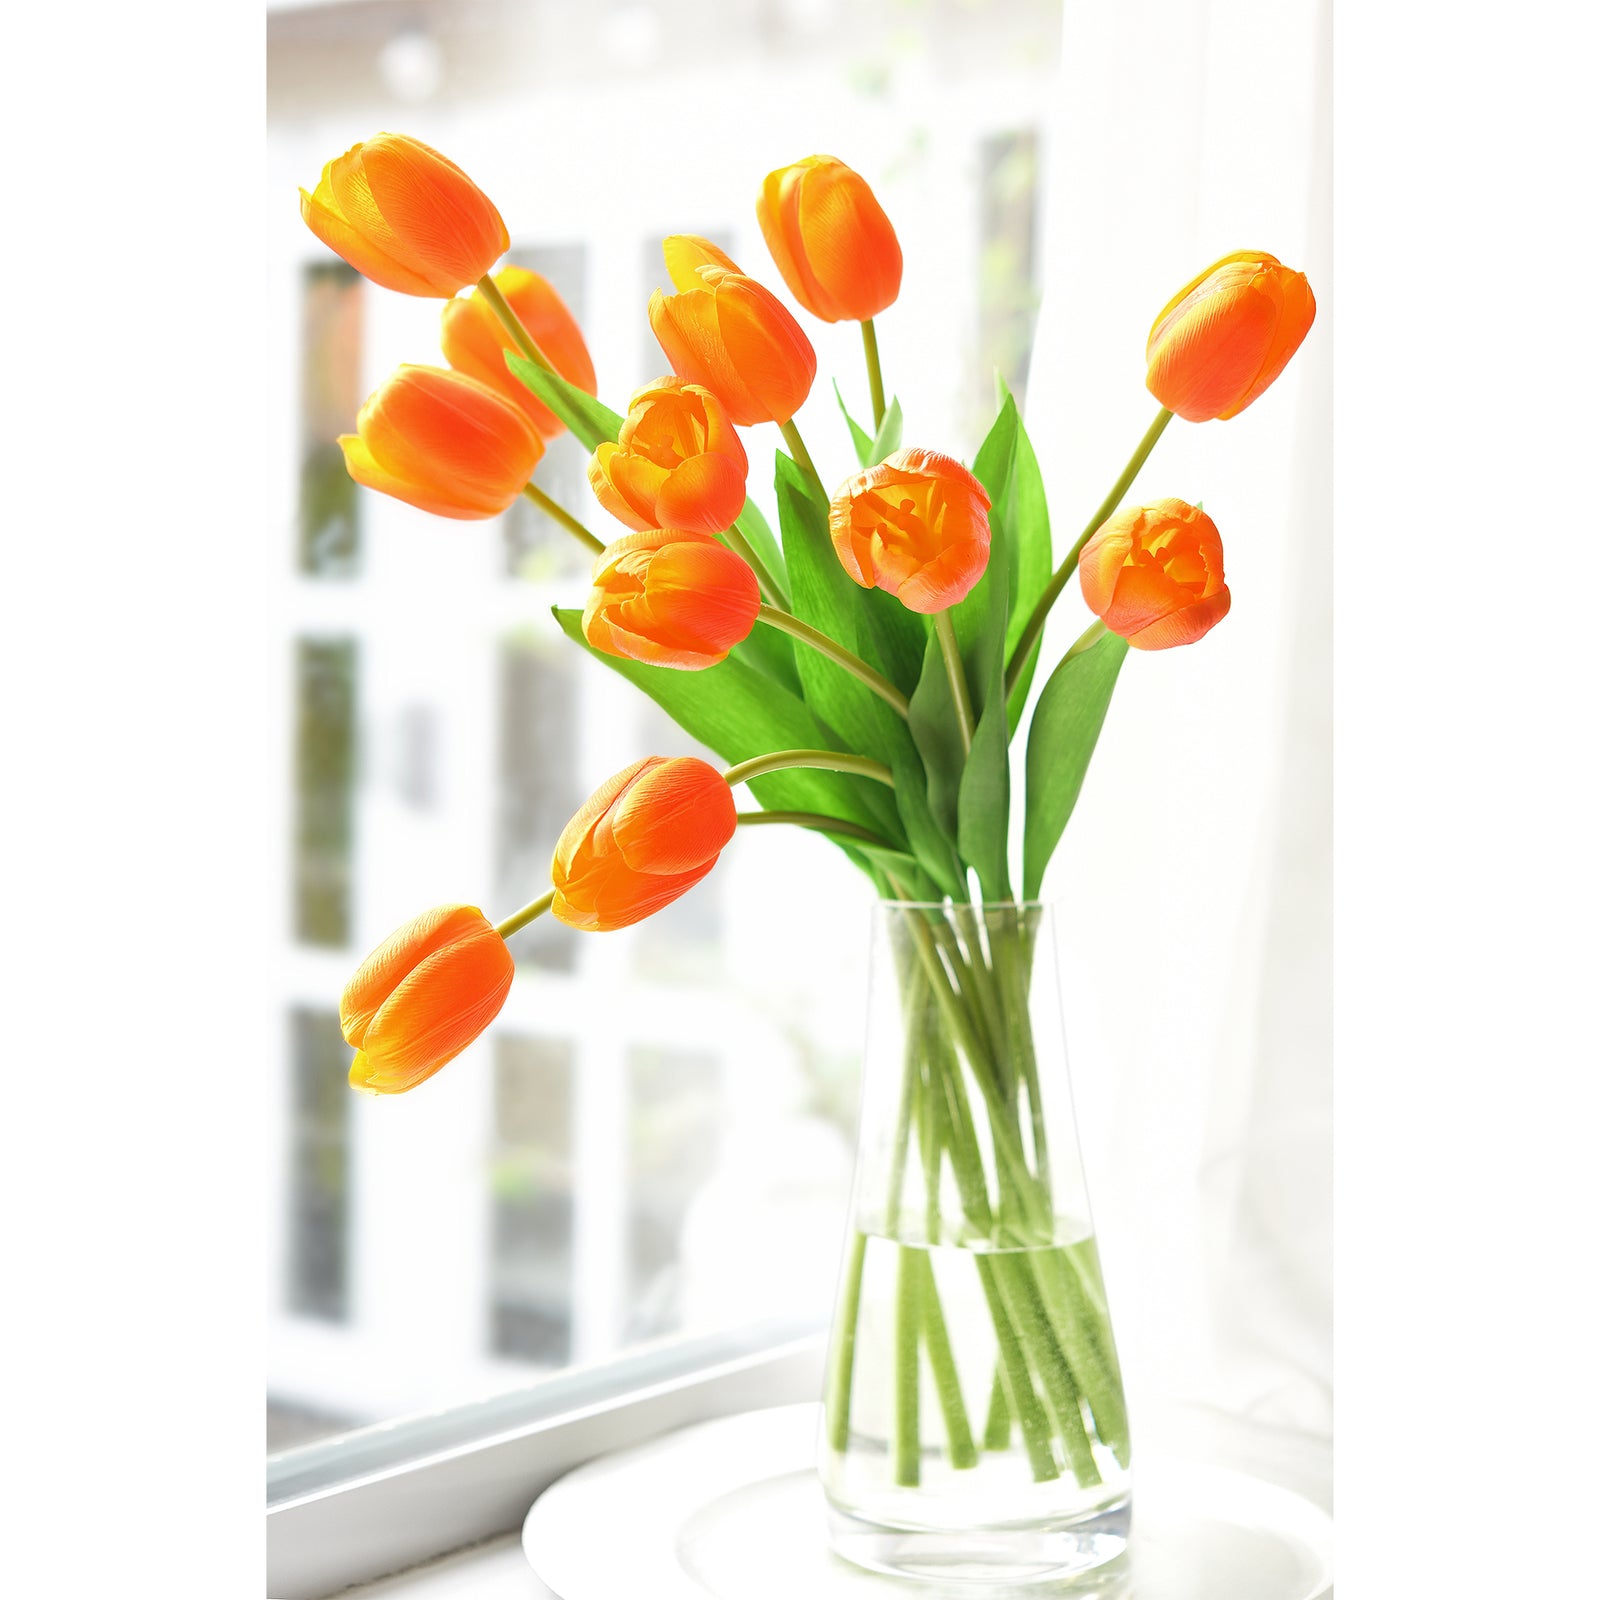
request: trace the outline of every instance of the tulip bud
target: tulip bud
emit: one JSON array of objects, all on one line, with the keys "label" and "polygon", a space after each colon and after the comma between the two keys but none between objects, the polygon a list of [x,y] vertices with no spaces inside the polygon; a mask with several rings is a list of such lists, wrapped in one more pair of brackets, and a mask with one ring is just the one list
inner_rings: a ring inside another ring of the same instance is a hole
[{"label": "tulip bud", "polygon": [[586,931],[612,931],[638,922],[680,897],[709,872],[738,827],[731,787],[714,767],[696,758],[647,757],[603,783],[568,824],[558,841],[552,866],[553,914],[567,925]]},{"label": "tulip bud", "polygon": [[1220,259],[1176,294],[1156,319],[1147,342],[1147,388],[1170,411],[1190,422],[1231,418],[1248,406],[1277,378],[1304,339],[1315,317],[1315,303],[1307,279],[1263,252],[1238,252]]},{"label": "tulip bud", "polygon": [[359,483],[441,516],[462,520],[481,519],[502,513],[518,496],[544,452],[542,440],[522,412],[488,386],[463,374],[438,368],[403,365],[365,403],[358,414],[356,434],[339,436],[349,474]]},{"label": "tulip bud", "polygon": [[634,392],[616,442],[601,442],[588,467],[589,482],[602,506],[634,530],[669,528],[716,534],[729,527],[741,513],[746,496],[747,455],[723,405],[709,389],[669,376]]},{"label": "tulip bud", "polygon": [[870,320],[894,302],[901,286],[902,254],[893,228],[866,181],[845,164],[830,156],[813,156],[768,174],[757,202],[757,216],[768,248],[794,298],[813,315],[827,322]]},{"label": "tulip bud", "polygon": [[717,394],[735,425],[747,426],[768,421],[786,424],[805,401],[816,373],[815,351],[790,312],[761,284],[739,272],[717,247],[690,235],[665,240],[664,251],[677,292],[670,296],[655,290],[648,305],[651,327],[676,374]]},{"label": "tulip bud", "polygon": [[1110,629],[1136,648],[1153,651],[1196,641],[1228,613],[1231,597],[1224,580],[1222,545],[1214,522],[1203,511],[1176,498],[1167,498],[1150,505],[1122,511],[1104,523],[1084,547],[1079,564],[1080,583],[1086,604]]},{"label": "tulip bud", "polygon": [[990,553],[989,498],[981,483],[954,458],[924,449],[898,450],[883,462],[848,479],[830,503],[829,528],[833,545],[848,575],[863,588],[877,587],[897,596],[908,609],[925,614],[941,612],[960,602],[984,575]]},{"label": "tulip bud", "polygon": [[400,929],[369,955],[346,986],[341,999],[341,1027],[346,1041],[358,1050],[348,1074],[351,1086],[377,1093],[402,1093],[427,1079],[472,1043],[501,1010],[514,976],[514,962],[504,941],[476,906],[449,905],[429,910]]},{"label": "tulip bud", "polygon": [[720,663],[732,647],[748,637],[762,602],[755,576],[745,561],[707,534],[655,528],[622,537],[595,559],[593,587],[583,618],[583,634],[591,646],[605,653],[674,668],[699,669]]},{"label": "tulip bud", "polygon": [[[522,354],[489,303],[476,290],[470,295],[448,301],[442,312],[441,347],[451,367],[488,385],[523,409],[538,433],[548,442],[567,428],[506,366],[506,354]],[[493,281],[520,322],[560,376],[592,397],[597,391],[596,375],[583,335],[571,313],[549,281],[536,272],[509,265],[493,275]]]},{"label": "tulip bud", "polygon": [[510,245],[506,227],[496,208],[463,171],[432,148],[407,136],[381,133],[325,165],[314,193],[300,191],[302,217],[314,234],[364,276],[383,287],[418,296],[448,298],[485,275]]}]

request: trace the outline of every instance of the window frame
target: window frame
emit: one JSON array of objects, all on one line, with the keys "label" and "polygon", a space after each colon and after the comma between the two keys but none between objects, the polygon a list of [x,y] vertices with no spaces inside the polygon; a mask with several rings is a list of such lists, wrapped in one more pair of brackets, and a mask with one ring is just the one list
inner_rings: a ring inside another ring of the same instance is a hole
[{"label": "window frame", "polygon": [[742,1411],[816,1399],[822,1391],[826,1336],[823,1323],[785,1319],[719,1333],[660,1341],[591,1367],[577,1368],[484,1401],[365,1428],[268,1457],[266,1525],[267,1593],[275,1600],[317,1600],[352,1585],[396,1573],[520,1526],[536,1496],[564,1473],[604,1453],[643,1443],[670,1430]]}]

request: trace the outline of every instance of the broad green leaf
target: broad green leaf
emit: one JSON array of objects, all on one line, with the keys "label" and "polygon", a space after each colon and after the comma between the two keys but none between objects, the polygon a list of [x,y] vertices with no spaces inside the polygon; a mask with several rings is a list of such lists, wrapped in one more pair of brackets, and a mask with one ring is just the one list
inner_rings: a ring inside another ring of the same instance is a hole
[{"label": "broad green leaf", "polygon": [[903,420],[899,397],[893,397],[890,402],[876,436],[870,444],[870,462],[863,465],[880,463],[900,448]]},{"label": "broad green leaf", "polygon": [[753,499],[747,498],[735,524],[757,556],[779,582],[787,584],[787,570],[782,551],[760,508]]},{"label": "broad green leaf", "polygon": [[859,464],[863,469],[873,464],[875,459],[873,452],[873,438],[854,419],[849,412],[838,385],[837,379],[833,379],[833,386],[839,408],[845,419],[849,428]]},{"label": "broad green leaf", "polygon": [[[1048,506],[1037,458],[1025,429],[1019,424],[1011,486],[1005,511],[1011,581],[1005,655],[1008,663],[1033,609],[1051,578],[1053,558]],[[1018,726],[1037,665],[1039,648],[1036,644],[1008,699],[1008,720],[1013,733]]]},{"label": "broad green leaf", "polygon": [[787,635],[758,622],[744,641],[732,649],[731,655],[751,666],[796,695],[801,694],[801,684],[795,664],[793,642]]},{"label": "broad green leaf", "polygon": [[1076,804],[1128,646],[1125,640],[1108,633],[1086,652],[1064,658],[1045,683],[1032,719],[1026,757],[1026,808],[1023,855],[1023,895],[1030,900],[1038,895],[1044,872]]},{"label": "broad green leaf", "polygon": [[[841,566],[827,533],[826,512],[806,479],[786,456],[779,456],[777,476],[779,515],[788,561],[794,614],[896,682],[909,676],[903,660],[917,649],[901,641],[920,638],[922,624],[889,595],[857,586]],[[893,709],[845,669],[804,644],[796,644],[795,661],[808,705],[846,740],[847,747],[886,761],[895,774],[894,803],[914,852],[942,885],[959,885],[960,873],[952,852],[953,835],[942,835],[927,807],[927,779],[907,725]]]},{"label": "broad green leaf", "polygon": [[910,697],[910,728],[926,771],[929,806],[937,823],[951,839],[957,838],[959,786],[965,761],[952,694],[937,638],[930,632],[926,642],[924,663],[918,684]]},{"label": "broad green leaf", "polygon": [[570,428],[575,437],[591,452],[603,441],[617,439],[623,419],[604,404],[559,376],[546,370],[527,358],[507,352],[506,366],[527,388]]},{"label": "broad green leaf", "polygon": [[954,619],[976,720],[972,747],[962,771],[958,800],[958,837],[961,853],[976,871],[986,900],[1010,898],[1008,851],[1010,782],[1008,753],[1009,731],[1004,690],[1005,651],[1012,561],[1009,504],[1020,423],[1014,400],[1008,394],[972,468],[991,498],[990,557],[983,577],[955,611]]},{"label": "broad green leaf", "polygon": [[[733,764],[784,748],[849,748],[797,697],[734,657],[699,672],[654,666],[594,651],[583,638],[579,610],[555,607],[553,613],[566,635],[655,700],[686,732]],[[882,802],[890,791],[868,779],[810,769],[790,769],[756,779],[748,787],[765,808],[811,811],[860,823],[887,837],[897,848],[905,842],[892,801]]]}]

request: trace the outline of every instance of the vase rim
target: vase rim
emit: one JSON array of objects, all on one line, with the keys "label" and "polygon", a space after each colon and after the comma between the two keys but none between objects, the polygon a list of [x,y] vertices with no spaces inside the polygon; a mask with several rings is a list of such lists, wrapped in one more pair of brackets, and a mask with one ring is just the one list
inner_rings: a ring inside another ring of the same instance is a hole
[{"label": "vase rim", "polygon": [[877,907],[895,910],[967,910],[984,912],[1001,910],[1014,911],[1049,910],[1056,902],[1037,899],[1011,899],[975,902],[971,901],[890,899],[879,897],[875,902]]}]

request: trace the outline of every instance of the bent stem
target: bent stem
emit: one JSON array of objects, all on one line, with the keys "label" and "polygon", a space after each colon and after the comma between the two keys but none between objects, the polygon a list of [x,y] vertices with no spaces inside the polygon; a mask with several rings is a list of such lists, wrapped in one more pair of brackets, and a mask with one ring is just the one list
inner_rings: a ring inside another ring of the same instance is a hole
[{"label": "bent stem", "polygon": [[530,481],[522,490],[522,494],[554,520],[568,530],[593,553],[598,554],[605,550],[605,544],[568,511]]},{"label": "bent stem", "polygon": [[874,421],[874,435],[881,429],[886,410],[885,393],[874,321],[869,318],[860,323],[870,386]]},{"label": "bent stem", "polygon": [[724,780],[732,787],[775,771],[793,768],[811,768],[849,773],[871,779],[892,788],[894,784],[893,774],[885,764],[864,756],[828,750],[797,749],[767,754],[732,766],[723,773]]},{"label": "bent stem", "polygon": [[504,941],[549,910],[553,904],[556,892],[553,886],[548,892],[495,925],[495,931]]},{"label": "bent stem", "polygon": [[796,464],[810,479],[825,502],[828,498],[820,477],[795,423],[792,418],[779,426]]},{"label": "bent stem", "polygon": [[896,848],[892,843],[863,825],[821,814],[801,811],[763,811],[738,813],[736,817],[737,825],[744,826],[787,824],[858,840],[892,852]]},{"label": "bent stem", "polygon": [[783,610],[763,604],[757,612],[758,619],[802,642],[826,657],[861,682],[894,710],[902,719],[909,720],[909,703],[906,696],[879,672],[824,633]]},{"label": "bent stem", "polygon": [[478,280],[477,286],[523,355],[554,375],[556,369],[529,333],[488,273]]},{"label": "bent stem", "polygon": [[1049,582],[1030,615],[1007,667],[1004,691],[1009,697],[1041,635],[1049,613],[1076,568],[1083,549],[1094,534],[1117,509],[1174,414],[1163,406],[1118,478]]}]

